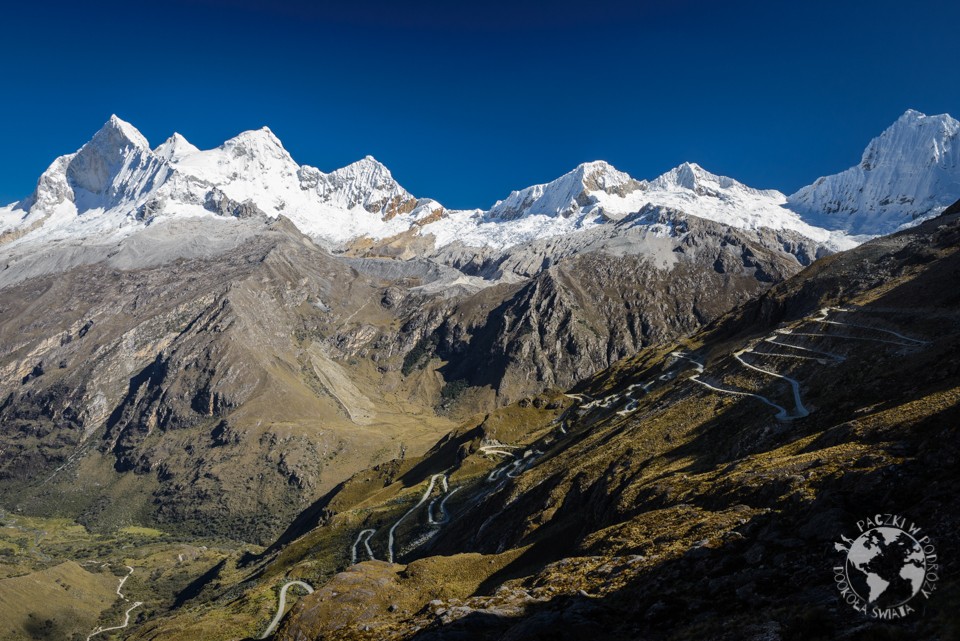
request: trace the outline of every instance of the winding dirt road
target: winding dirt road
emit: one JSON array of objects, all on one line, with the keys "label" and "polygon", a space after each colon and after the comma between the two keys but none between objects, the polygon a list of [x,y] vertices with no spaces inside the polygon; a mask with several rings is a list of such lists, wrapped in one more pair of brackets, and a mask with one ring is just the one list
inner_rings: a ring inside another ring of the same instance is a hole
[{"label": "winding dirt road", "polygon": [[[776,417],[781,420],[791,420],[805,417],[809,415],[809,412],[803,404],[801,398],[799,382],[792,378],[774,371],[763,369],[746,362],[742,357],[743,354],[750,353],[755,353],[751,350],[743,350],[734,353],[734,357],[739,363],[748,368],[761,373],[787,381],[790,385],[793,393],[794,403],[795,407],[792,413],[782,408],[780,413]],[[770,402],[771,406],[777,404]]]},{"label": "winding dirt road", "polygon": [[[786,381],[791,387],[794,404],[794,408],[792,412],[762,395],[742,390],[725,389],[704,381],[698,377],[705,371],[703,365],[699,363],[697,374],[688,378],[716,392],[726,394],[753,397],[778,410],[776,419],[787,421],[807,417],[811,412],[803,405],[799,381],[779,372],[763,368],[746,361],[743,356],[747,354],[758,357],[774,357],[816,361],[821,364],[840,363],[846,361],[845,357],[834,353],[791,344],[782,341],[784,337],[796,337],[874,342],[914,348],[929,345],[928,341],[913,338],[895,331],[863,324],[834,321],[829,318],[830,312],[850,313],[856,310],[827,307],[819,310],[817,314],[805,318],[802,322],[825,324],[871,331],[895,337],[899,340],[866,336],[845,335],[780,328],[762,340],[765,343],[805,353],[804,355],[755,351],[756,346],[733,353],[733,358],[741,365],[754,371]],[[677,352],[673,352],[674,356],[682,356]],[[810,356],[806,354],[814,354],[819,356]]]},{"label": "winding dirt road", "polygon": [[428,501],[436,484],[437,480],[441,478],[446,482],[446,474],[441,473],[432,475],[428,486],[418,503],[400,517],[391,527],[388,533],[387,562],[394,563],[394,540],[395,531],[402,521]]},{"label": "winding dirt road", "polygon": [[284,614],[286,603],[286,597],[288,589],[295,586],[303,588],[307,594],[311,594],[315,591],[311,585],[299,580],[292,580],[287,582],[280,588],[278,609],[277,613],[265,631],[260,637],[260,639],[266,639],[270,637],[276,629]]},{"label": "winding dirt road", "polygon": [[351,564],[357,564],[357,552],[358,546],[362,543],[371,561],[376,559],[369,544],[370,538],[375,534],[376,530],[374,529],[365,529],[360,531],[351,548]]},{"label": "winding dirt road", "polygon": [[[141,606],[144,602],[136,601],[125,611],[124,621],[121,625],[104,628],[100,625],[87,636],[86,641],[90,641],[90,639],[102,633],[122,629],[128,627],[130,620],[130,615],[132,611]],[[130,566],[126,566],[129,570],[128,574],[120,578],[116,593],[124,601],[128,601],[127,597],[121,592],[123,586],[127,580],[134,572],[134,568]]]}]

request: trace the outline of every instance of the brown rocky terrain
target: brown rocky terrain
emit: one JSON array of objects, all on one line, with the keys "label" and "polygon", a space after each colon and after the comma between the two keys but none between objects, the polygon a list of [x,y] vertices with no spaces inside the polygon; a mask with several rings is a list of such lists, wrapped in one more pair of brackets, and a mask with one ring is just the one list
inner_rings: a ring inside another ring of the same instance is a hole
[{"label": "brown rocky terrain", "polygon": [[[311,582],[318,590],[299,599],[276,635],[283,639],[703,639],[950,639],[958,631],[957,424],[960,395],[960,300],[954,287],[960,268],[960,214],[953,213],[823,260],[677,344],[647,348],[588,379],[567,395],[549,391],[467,421],[421,457],[394,461],[360,473],[323,499],[317,510],[261,557],[247,557],[230,565],[242,580],[207,580],[198,597],[181,611],[145,623],[132,635],[138,639],[194,639],[201,625],[210,639],[241,639],[264,630],[275,588],[290,576]],[[855,611],[841,599],[832,570],[844,562],[842,542],[869,515],[895,513],[920,526],[936,545],[937,576],[904,619],[881,620]]]},{"label": "brown rocky terrain", "polygon": [[[100,262],[55,275],[29,279],[4,289],[1,339],[3,346],[1,491],[10,507],[32,513],[65,513],[91,525],[152,523],[255,540],[273,533],[317,496],[329,490],[354,470],[410,452],[419,452],[451,425],[422,400],[438,393],[440,383],[430,371],[406,377],[369,359],[370,341],[399,322],[396,314],[380,304],[386,284],[360,274],[309,241],[283,220],[227,252],[139,269],[115,269]],[[382,361],[402,358],[402,343],[376,352]]]},{"label": "brown rocky terrain", "polygon": [[0,495],[11,509],[28,514],[70,516],[93,528],[139,524],[267,542],[299,513],[356,471],[399,457],[417,455],[472,412],[493,408],[552,387],[568,387],[639,348],[675,340],[798,270],[797,248],[778,236],[743,232],[674,212],[658,210],[624,222],[567,245],[518,247],[510,253],[515,265],[549,253],[548,266],[533,276],[487,280],[433,260],[336,256],[309,240],[284,219],[271,224],[256,215],[239,222],[234,239],[202,240],[203,227],[154,227],[119,244],[103,261],[88,247],[50,247],[34,256],[17,258],[2,273],[0,343]]},{"label": "brown rocky terrain", "polygon": [[[474,273],[501,277],[506,273],[523,280],[511,290],[507,288],[483,291],[458,303],[419,346],[448,363],[440,369],[446,380],[494,389],[499,402],[512,402],[550,387],[566,388],[646,346],[661,345],[688,334],[796,272],[817,249],[812,243],[783,232],[745,232],[667,209],[650,207],[607,228],[513,248]],[[453,261],[458,268],[469,270],[460,261]]]},{"label": "brown rocky terrain", "polygon": [[[911,109],[868,145],[859,164],[793,193],[753,188],[687,161],[651,180],[637,180],[601,160],[583,163],[554,180],[512,191],[487,209],[454,209],[410,193],[372,155],[330,172],[298,163],[268,127],[243,132],[202,151],[177,133],[158,146],[114,114],[85,145],[50,162],[30,196],[0,208],[0,641],[183,640],[222,641],[619,639],[748,641],[947,639],[960,638],[956,423],[960,415],[960,201],[958,144],[960,124],[947,114],[927,116]],[[424,151],[417,127],[394,129]],[[348,151],[336,135],[323,163]],[[343,70],[320,64],[334,84]]]}]

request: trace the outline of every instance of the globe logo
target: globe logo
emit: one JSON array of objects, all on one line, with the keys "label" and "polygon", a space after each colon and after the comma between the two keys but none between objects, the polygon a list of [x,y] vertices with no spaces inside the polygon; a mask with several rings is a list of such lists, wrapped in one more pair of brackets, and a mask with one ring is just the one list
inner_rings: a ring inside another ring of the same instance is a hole
[{"label": "globe logo", "polygon": [[843,543],[836,543],[836,549],[845,553],[844,564],[834,568],[835,581],[844,601],[858,611],[873,618],[884,619],[898,619],[916,611],[909,603],[919,595],[929,599],[938,578],[938,567],[935,547],[929,537],[922,534],[920,527],[895,514],[879,514],[858,522],[858,534],[855,539],[841,536]]}]

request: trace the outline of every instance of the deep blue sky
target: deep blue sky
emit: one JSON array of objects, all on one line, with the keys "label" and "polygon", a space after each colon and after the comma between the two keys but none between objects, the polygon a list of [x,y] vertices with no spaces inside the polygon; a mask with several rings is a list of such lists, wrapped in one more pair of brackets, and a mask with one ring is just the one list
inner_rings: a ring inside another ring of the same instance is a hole
[{"label": "deep blue sky", "polygon": [[513,189],[553,179],[583,161],[604,159],[639,178],[651,178],[688,159],[757,187],[788,191],[856,163],[865,144],[909,107],[929,113],[960,113],[960,79],[956,59],[960,1],[712,1],[672,0],[660,2],[401,1],[297,2],[246,0],[57,3],[33,0],[3,7],[0,46],[0,203],[29,195],[39,174],[55,156],[76,150],[114,113],[136,125],[155,146],[176,129],[201,148],[213,147],[242,130],[269,125],[297,161],[329,171],[368,154],[376,155],[414,195],[435,197],[449,207],[486,207]]}]

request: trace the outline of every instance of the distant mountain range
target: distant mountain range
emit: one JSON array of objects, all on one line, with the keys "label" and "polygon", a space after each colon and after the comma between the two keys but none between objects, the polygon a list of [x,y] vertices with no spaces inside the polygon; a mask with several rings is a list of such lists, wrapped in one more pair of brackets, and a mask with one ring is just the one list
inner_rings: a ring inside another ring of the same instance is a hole
[{"label": "distant mountain range", "polygon": [[186,217],[288,217],[303,233],[336,247],[365,238],[381,241],[402,235],[420,237],[434,251],[452,244],[500,250],[535,239],[561,235],[611,223],[650,204],[669,207],[739,229],[792,230],[836,250],[856,245],[855,235],[878,235],[933,215],[960,197],[960,123],[948,115],[929,116],[910,110],[869,144],[860,163],[845,172],[821,178],[789,197],[775,190],[756,190],[730,178],[714,175],[694,163],[685,163],[651,181],[636,179],[602,161],[586,163],[552,182],[515,191],[486,210],[449,210],[433,199],[415,197],[397,183],[387,168],[370,156],[330,173],[297,163],[268,128],[244,132],[213,150],[200,151],[177,133],[154,149],[132,125],[114,116],[77,152],[57,158],[39,179],[33,195],[0,209],[0,244],[20,245],[89,238],[123,238],[155,223]]}]

